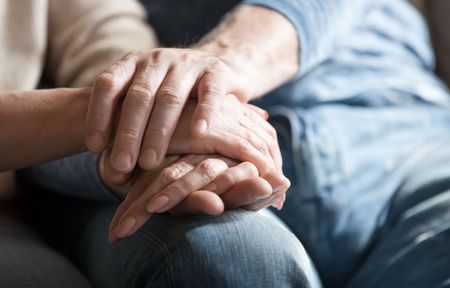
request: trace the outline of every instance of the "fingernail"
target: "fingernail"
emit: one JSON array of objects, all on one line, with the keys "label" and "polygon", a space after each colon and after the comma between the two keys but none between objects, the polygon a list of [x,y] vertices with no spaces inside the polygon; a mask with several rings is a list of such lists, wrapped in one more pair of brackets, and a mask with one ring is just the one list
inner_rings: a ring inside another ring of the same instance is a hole
[{"label": "fingernail", "polygon": [[280,210],[282,209],[283,205],[283,203],[279,201],[276,206],[277,210],[281,211]]},{"label": "fingernail", "polygon": [[120,223],[116,233],[113,233],[118,236],[116,237],[123,238],[127,236],[128,236],[134,227],[136,223],[136,219],[134,217],[130,216]]},{"label": "fingernail", "polygon": [[127,171],[132,168],[132,158],[130,154],[122,151],[116,154],[114,158],[113,156],[111,160],[113,166],[115,170],[120,171]]},{"label": "fingernail", "polygon": [[202,120],[199,120],[195,123],[195,127],[196,131],[202,134],[206,134],[207,132],[208,126],[207,122],[204,119],[200,119]]},{"label": "fingernail", "polygon": [[153,213],[158,213],[162,212],[163,208],[168,204],[170,200],[167,196],[163,195],[161,195],[154,200],[149,202],[146,208],[148,212]]},{"label": "fingernail", "polygon": [[142,157],[143,160],[142,160],[145,164],[147,166],[147,165],[150,167],[145,167],[146,168],[150,168],[155,166],[157,159],[156,150],[152,148],[146,148],[143,152],[141,157]]},{"label": "fingernail", "polygon": [[89,150],[97,152],[103,150],[105,141],[103,135],[98,132],[93,132],[89,133],[86,139],[86,144]]}]

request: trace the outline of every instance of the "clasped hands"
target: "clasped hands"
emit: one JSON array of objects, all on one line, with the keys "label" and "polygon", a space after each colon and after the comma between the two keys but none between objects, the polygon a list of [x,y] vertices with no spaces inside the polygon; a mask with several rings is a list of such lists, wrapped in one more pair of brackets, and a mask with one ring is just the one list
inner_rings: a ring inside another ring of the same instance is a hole
[{"label": "clasped hands", "polygon": [[251,96],[251,82],[240,67],[211,54],[193,49],[173,49],[167,48],[129,53],[98,77],[93,87],[86,120],[86,144],[91,151],[103,152],[99,166],[100,174],[105,184],[125,199],[118,208],[110,226],[109,240],[113,242],[133,234],[155,213],[169,212],[174,215],[197,214],[218,215],[226,209],[241,208],[258,210],[272,205],[281,210],[290,181],[281,173],[282,162],[275,129],[266,121],[268,116],[266,112],[255,106],[246,103]]}]

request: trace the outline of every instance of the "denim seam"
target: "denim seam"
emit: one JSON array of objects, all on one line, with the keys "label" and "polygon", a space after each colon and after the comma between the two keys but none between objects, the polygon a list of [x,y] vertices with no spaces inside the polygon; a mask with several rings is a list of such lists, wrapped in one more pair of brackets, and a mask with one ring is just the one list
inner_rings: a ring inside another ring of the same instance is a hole
[{"label": "denim seam", "polygon": [[297,117],[289,108],[281,106],[275,106],[270,109],[270,114],[273,116],[280,116],[284,117],[289,121],[290,127],[290,135],[282,135],[288,140],[288,144],[292,150],[293,164],[295,171],[295,175],[298,186],[302,183],[301,178],[307,178],[302,176],[298,174],[305,171],[304,167],[300,166],[304,163],[301,151],[301,147],[303,146],[300,139],[295,135],[299,135],[300,131],[300,126],[295,118]]},{"label": "denim seam", "polygon": [[166,244],[163,242],[157,237],[148,232],[143,229],[142,229],[138,231],[143,234],[146,237],[153,243],[154,243],[157,248],[161,251],[164,257],[167,267],[166,269],[168,274],[168,280],[169,287],[174,287],[174,281],[173,272],[171,264],[171,258],[172,260],[171,254]]}]

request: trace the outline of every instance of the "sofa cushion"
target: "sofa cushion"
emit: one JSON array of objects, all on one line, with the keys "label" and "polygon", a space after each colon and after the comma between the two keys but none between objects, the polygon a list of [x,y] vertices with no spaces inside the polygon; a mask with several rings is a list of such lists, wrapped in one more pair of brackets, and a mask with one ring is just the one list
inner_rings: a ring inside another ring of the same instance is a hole
[{"label": "sofa cushion", "polygon": [[450,0],[427,0],[426,13],[428,20],[435,50],[438,62],[437,67],[437,72],[446,82],[450,88],[450,16]]},{"label": "sofa cushion", "polygon": [[450,0],[410,0],[426,17],[429,24],[430,32],[437,59],[437,72],[446,82],[450,88],[450,15]]}]

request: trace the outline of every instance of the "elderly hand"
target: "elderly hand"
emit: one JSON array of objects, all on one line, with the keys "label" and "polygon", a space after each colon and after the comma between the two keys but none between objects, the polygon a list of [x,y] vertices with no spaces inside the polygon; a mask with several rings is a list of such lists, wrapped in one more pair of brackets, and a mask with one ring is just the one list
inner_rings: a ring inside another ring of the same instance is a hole
[{"label": "elderly hand", "polygon": [[[229,158],[241,161],[248,161],[252,163],[257,167],[260,174],[264,174],[273,170],[281,171],[281,157],[277,141],[276,132],[272,126],[265,120],[266,113],[258,108],[249,104],[242,104],[232,95],[226,95],[220,108],[216,115],[216,123],[208,135],[202,138],[193,137],[189,130],[189,126],[195,116],[196,109],[198,105],[196,101],[192,99],[187,102],[181,116],[167,151],[168,155],[193,154],[219,154]],[[113,160],[105,162],[105,175],[106,181],[117,185],[121,185],[128,182],[131,172],[126,174],[116,171],[111,163]],[[159,142],[159,138],[155,138],[152,142]],[[112,151],[111,158],[115,155]]]}]

